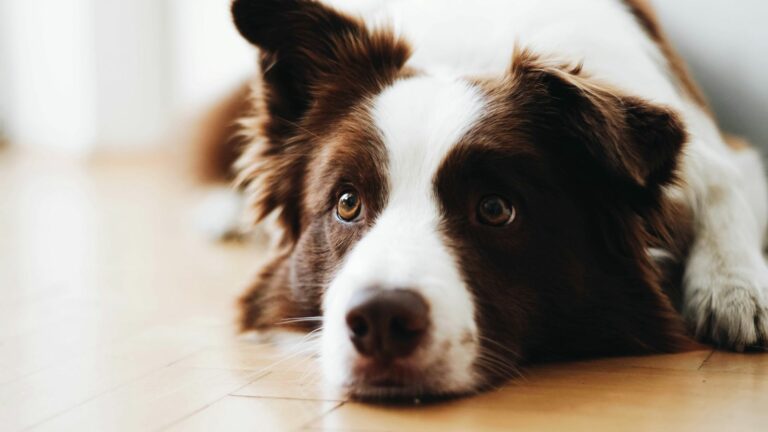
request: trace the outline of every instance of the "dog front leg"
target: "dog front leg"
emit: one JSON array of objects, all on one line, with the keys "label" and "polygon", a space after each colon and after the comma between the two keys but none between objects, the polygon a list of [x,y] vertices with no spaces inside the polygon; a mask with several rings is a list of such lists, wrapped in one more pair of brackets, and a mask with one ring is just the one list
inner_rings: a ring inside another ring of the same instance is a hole
[{"label": "dog front leg", "polygon": [[750,347],[768,347],[768,267],[762,253],[766,227],[765,179],[759,159],[751,161],[752,170],[741,167],[735,153],[716,154],[697,147],[692,143],[686,162],[686,181],[695,215],[695,235],[684,277],[684,292],[683,313],[699,339],[715,343],[719,346],[740,351]]}]

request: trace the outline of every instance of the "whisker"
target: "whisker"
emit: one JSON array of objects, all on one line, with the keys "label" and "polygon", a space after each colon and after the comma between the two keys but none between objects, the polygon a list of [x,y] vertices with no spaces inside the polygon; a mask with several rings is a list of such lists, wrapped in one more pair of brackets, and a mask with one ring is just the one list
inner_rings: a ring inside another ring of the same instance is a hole
[{"label": "whisker", "polygon": [[513,350],[489,338],[482,338],[488,342],[503,349],[514,355],[512,360],[487,347],[480,351],[476,360],[477,366],[493,374],[506,378],[517,378],[523,375],[514,360],[519,359],[519,355]]},{"label": "whisker", "polygon": [[483,363],[487,366],[493,366],[498,371],[504,372],[504,376],[510,375],[511,376],[516,376],[520,374],[518,367],[514,364],[510,362],[492,356],[485,352],[482,356],[478,357],[478,361]]},{"label": "whisker", "polygon": [[315,322],[322,322],[323,318],[322,316],[317,316],[313,317],[305,317],[289,318],[281,320],[276,323],[278,325],[285,325],[298,323]]},{"label": "whisker", "polygon": [[[292,347],[287,348],[288,352],[286,355],[267,366],[263,369],[272,369],[288,361],[300,356],[305,357],[302,361],[308,361],[313,359],[313,357],[317,352],[317,346],[323,327],[321,326],[304,335],[298,342],[294,343]],[[312,354],[312,356],[305,356],[305,354]]]},{"label": "whisker", "polygon": [[513,356],[517,359],[522,358],[518,352],[511,348],[495,340],[485,336],[479,335],[478,339],[489,343],[507,352]]}]

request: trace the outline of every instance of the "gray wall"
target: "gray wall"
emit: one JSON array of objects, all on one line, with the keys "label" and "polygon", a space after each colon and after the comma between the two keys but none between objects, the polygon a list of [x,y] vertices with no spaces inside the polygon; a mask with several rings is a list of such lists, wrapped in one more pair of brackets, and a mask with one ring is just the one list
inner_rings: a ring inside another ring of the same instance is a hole
[{"label": "gray wall", "polygon": [[768,155],[768,2],[764,0],[652,0],[659,12],[667,32],[681,53],[686,59],[715,109],[722,126],[726,131],[743,135],[762,148],[764,153]]}]

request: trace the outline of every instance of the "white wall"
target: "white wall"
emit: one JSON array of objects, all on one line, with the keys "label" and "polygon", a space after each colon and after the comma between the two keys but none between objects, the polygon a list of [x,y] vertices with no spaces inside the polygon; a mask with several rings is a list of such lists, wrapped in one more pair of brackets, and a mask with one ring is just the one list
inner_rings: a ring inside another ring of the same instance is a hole
[{"label": "white wall", "polygon": [[764,0],[740,0],[736,1],[716,0],[654,0],[666,29],[671,38],[692,67],[695,75],[713,104],[723,127],[726,131],[742,134],[748,137],[757,145],[768,151],[768,24],[768,3]]},{"label": "white wall", "polygon": [[238,35],[231,24],[228,0],[0,0],[0,125],[16,145],[84,154],[96,150],[131,151],[172,144],[168,138],[180,119],[189,117],[244,80],[254,68],[255,60],[254,52]]},{"label": "white wall", "polygon": [[7,75],[4,80],[3,96],[6,101],[5,111],[8,133],[15,143],[24,146],[42,146],[69,151],[82,151],[92,142],[95,135],[95,124],[91,121],[95,110],[92,84],[93,78],[93,50],[89,47],[93,38],[90,16],[91,0],[38,0],[32,1],[2,0],[1,26],[5,49],[3,60]]},{"label": "white wall", "polygon": [[[140,149],[168,142],[167,134],[180,118],[187,118],[233,87],[253,70],[254,60],[253,50],[239,37],[230,22],[228,0],[0,0],[0,132],[4,127],[16,144],[78,152],[102,149]],[[761,0],[741,0],[734,2],[723,0],[654,0],[669,34],[693,67],[694,72],[712,101],[726,130],[743,134],[768,149],[768,43],[768,2]]]},{"label": "white wall", "polygon": [[96,129],[96,146],[109,150],[154,146],[160,144],[172,123],[171,100],[172,96],[169,52],[172,48],[169,42],[168,17],[164,2],[156,0],[93,0],[93,25],[95,38],[90,43],[95,51],[94,87],[96,114],[94,121]]},{"label": "white wall", "polygon": [[233,87],[247,79],[255,71],[256,59],[255,50],[239,35],[232,23],[229,7],[231,0],[170,0],[169,8],[172,67],[174,100],[174,111],[182,115],[192,114],[208,106],[222,94],[231,91]]}]

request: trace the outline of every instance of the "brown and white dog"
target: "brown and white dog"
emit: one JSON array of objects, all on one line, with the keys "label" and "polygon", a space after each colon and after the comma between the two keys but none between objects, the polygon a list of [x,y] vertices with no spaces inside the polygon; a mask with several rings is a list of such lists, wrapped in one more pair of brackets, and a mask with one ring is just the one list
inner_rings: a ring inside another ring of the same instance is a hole
[{"label": "brown and white dog", "polygon": [[244,121],[245,149],[236,166],[246,201],[259,220],[270,216],[283,230],[275,256],[241,301],[243,330],[266,330],[287,322],[322,329],[320,354],[326,380],[358,397],[453,395],[471,393],[502,382],[527,362],[548,358],[677,351],[691,345],[685,323],[698,339],[736,350],[768,346],[768,268],[762,254],[766,229],[766,189],[759,157],[750,149],[735,150],[725,142],[702,97],[661,32],[650,9],[640,0],[327,0],[236,0],[231,7],[238,30],[259,49],[261,72],[253,87],[252,105]]}]

